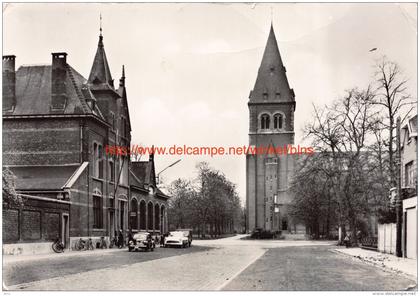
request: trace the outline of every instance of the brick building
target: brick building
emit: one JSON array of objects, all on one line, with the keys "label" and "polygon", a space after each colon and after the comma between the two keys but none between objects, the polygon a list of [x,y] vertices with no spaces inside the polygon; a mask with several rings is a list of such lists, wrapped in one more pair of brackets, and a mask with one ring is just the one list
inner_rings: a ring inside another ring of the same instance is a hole
[{"label": "brick building", "polygon": [[154,160],[154,155],[151,154],[148,161],[135,161],[131,162],[130,174],[130,215],[129,226],[133,233],[140,231],[148,231],[157,234],[162,234],[168,232],[167,210],[168,204],[167,202],[169,197],[160,190],[156,184],[156,180]]},{"label": "brick building", "polygon": [[[294,114],[296,106],[294,90],[290,88],[286,74],[286,69],[281,58],[273,27],[271,26],[269,35],[257,77],[255,85],[249,96],[249,147],[270,147],[275,148],[294,143]],[[291,200],[291,195],[289,191],[289,181],[294,171],[295,157],[291,155],[267,154],[248,154],[246,158],[246,226],[248,232],[258,228],[272,231],[287,230],[295,230],[292,222],[287,215],[287,205]]]},{"label": "brick building", "polygon": [[131,130],[125,83],[124,66],[119,84],[116,88],[108,64],[101,33],[89,78],[86,79],[67,63],[67,53],[52,53],[52,61],[51,65],[22,66],[15,70],[15,56],[3,56],[3,165],[8,167],[16,176],[16,188],[25,200],[24,207],[3,209],[3,253],[25,253],[29,250],[38,251],[49,249],[54,238],[60,236],[68,248],[73,247],[73,241],[81,237],[98,239],[102,236],[109,238],[118,229],[128,229],[128,219],[130,190],[129,157],[122,155],[117,156],[107,155],[104,151],[106,145],[130,146]]}]

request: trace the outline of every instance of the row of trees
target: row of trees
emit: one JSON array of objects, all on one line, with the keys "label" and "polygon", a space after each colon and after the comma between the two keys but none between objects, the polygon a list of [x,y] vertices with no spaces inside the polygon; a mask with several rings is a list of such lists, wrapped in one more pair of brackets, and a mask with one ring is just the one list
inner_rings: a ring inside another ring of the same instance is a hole
[{"label": "row of trees", "polygon": [[300,160],[292,185],[295,197],[289,213],[304,223],[315,237],[330,234],[334,226],[340,226],[344,233],[347,225],[355,241],[359,230],[366,235],[373,230],[368,227],[370,217],[380,216],[395,217],[389,214],[389,189],[396,185],[396,143],[395,132],[397,116],[404,111],[403,121],[415,106],[407,91],[407,84],[398,65],[385,57],[376,64],[375,79],[368,88],[363,90],[356,88],[347,91],[345,95],[330,105],[321,107],[314,106],[314,121],[305,125],[305,133],[318,153]]},{"label": "row of trees", "polygon": [[198,172],[197,176],[194,180],[178,179],[172,182],[169,188],[171,199],[169,200],[168,217],[171,228],[192,228],[194,232],[201,236],[209,235],[213,237],[236,231],[241,231],[243,227],[243,211],[235,185],[226,178],[224,174],[212,168],[206,162],[202,162],[197,165]]}]

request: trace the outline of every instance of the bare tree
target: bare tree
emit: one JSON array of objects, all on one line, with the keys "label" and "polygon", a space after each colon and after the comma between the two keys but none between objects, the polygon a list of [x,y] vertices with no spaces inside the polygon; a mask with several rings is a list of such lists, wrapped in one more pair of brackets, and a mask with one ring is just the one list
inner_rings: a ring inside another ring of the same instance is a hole
[{"label": "bare tree", "polygon": [[353,239],[356,239],[357,226],[359,218],[369,210],[366,205],[366,199],[370,197],[366,196],[369,167],[368,148],[374,131],[377,125],[377,112],[375,112],[373,103],[374,95],[370,88],[366,90],[351,89],[342,99],[337,101],[330,107],[326,107],[322,110],[315,107],[315,121],[306,127],[306,132],[312,139],[316,150],[328,155],[329,164],[325,169],[325,173],[331,183],[331,189],[338,204],[340,224],[344,227],[345,222],[349,224]]},{"label": "bare tree", "polygon": [[403,77],[402,71],[397,63],[389,60],[385,56],[375,64],[375,75],[377,86],[375,104],[382,107],[385,111],[386,116],[384,122],[382,122],[383,126],[388,132],[388,140],[387,144],[388,152],[388,157],[389,175],[392,186],[396,186],[395,156],[394,158],[395,148],[395,138],[394,131],[396,127],[396,117],[404,108],[405,114],[402,119],[403,120],[409,116],[411,112],[415,107],[415,102],[407,92],[407,79]]}]

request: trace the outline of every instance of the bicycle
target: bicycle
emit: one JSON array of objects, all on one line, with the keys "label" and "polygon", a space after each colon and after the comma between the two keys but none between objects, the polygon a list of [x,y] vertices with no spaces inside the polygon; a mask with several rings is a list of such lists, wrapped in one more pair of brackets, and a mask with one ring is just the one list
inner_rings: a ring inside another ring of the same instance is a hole
[{"label": "bicycle", "polygon": [[53,241],[52,248],[55,253],[63,253],[65,248],[64,244],[63,243],[58,236],[54,242]]},{"label": "bicycle", "polygon": [[92,250],[94,249],[92,241],[91,237],[90,239],[89,237],[87,241],[86,241],[81,238],[75,243],[75,248],[77,251],[86,250]]},{"label": "bicycle", "polygon": [[96,244],[96,248],[99,249],[106,249],[107,247],[107,243],[104,238],[105,237],[101,237],[99,241]]},{"label": "bicycle", "polygon": [[118,245],[117,242],[117,238],[115,237],[111,238],[110,241],[109,248],[113,248],[114,246]]}]

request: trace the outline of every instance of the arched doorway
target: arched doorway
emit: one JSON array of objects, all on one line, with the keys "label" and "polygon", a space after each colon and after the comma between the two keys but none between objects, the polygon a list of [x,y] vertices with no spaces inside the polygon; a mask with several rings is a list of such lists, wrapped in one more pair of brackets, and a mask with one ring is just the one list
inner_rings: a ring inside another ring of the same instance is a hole
[{"label": "arched doorway", "polygon": [[143,200],[141,200],[140,205],[140,229],[142,230],[146,230],[147,226],[146,225],[146,202]]},{"label": "arched doorway", "polygon": [[165,223],[166,225],[165,218],[165,207],[163,204],[161,207],[161,224],[160,229],[161,233],[165,233],[166,232]]},{"label": "arched doorway", "polygon": [[159,204],[155,204],[155,230],[159,230],[160,228],[160,209]]},{"label": "arched doorway", "polygon": [[131,201],[130,206],[130,226],[129,226],[131,230],[137,230],[138,228],[138,204],[137,199],[133,198]]},{"label": "arched doorway", "polygon": [[147,208],[147,213],[148,219],[147,230],[153,230],[153,203],[151,202],[149,202]]}]

